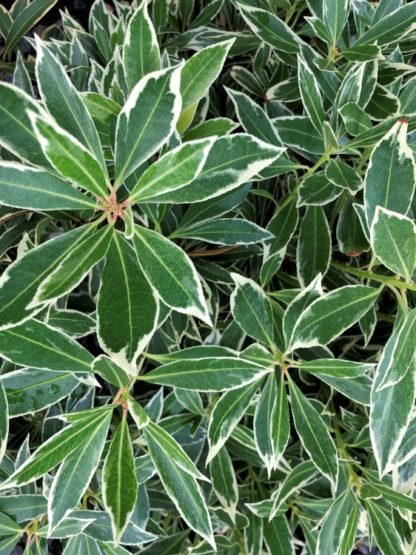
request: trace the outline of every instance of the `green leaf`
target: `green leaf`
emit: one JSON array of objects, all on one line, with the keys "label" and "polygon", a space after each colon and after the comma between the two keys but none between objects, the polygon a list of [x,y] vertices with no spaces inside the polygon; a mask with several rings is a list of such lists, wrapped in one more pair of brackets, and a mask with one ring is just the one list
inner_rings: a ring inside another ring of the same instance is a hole
[{"label": "green leaf", "polygon": [[[299,87],[304,108],[312,122],[318,133],[322,134],[323,130],[323,123],[325,119],[325,113],[323,105],[321,93],[316,78],[304,59],[300,56],[298,56],[298,77]],[[344,2],[349,0],[339,0]]]},{"label": "green leaf", "polygon": [[253,423],[257,450],[267,469],[269,478],[271,473],[277,466],[283,454],[289,440],[290,434],[289,411],[285,384],[282,378],[277,379],[276,374],[274,373],[269,375],[265,386],[256,407]]},{"label": "green leaf", "polygon": [[59,310],[52,308],[50,308],[47,322],[53,327],[57,328],[71,336],[76,338],[83,337],[90,334],[95,330],[96,324],[95,319],[90,315],[74,310]]},{"label": "green leaf", "polygon": [[208,478],[201,473],[177,441],[163,428],[154,422],[150,422],[145,428],[146,430],[146,434],[151,436],[153,444],[157,444],[161,450],[164,450],[169,453],[170,461],[173,463],[184,472],[196,479],[207,481],[209,482]]},{"label": "green leaf", "polygon": [[202,49],[187,60],[183,67],[181,78],[180,92],[182,99],[182,110],[185,110],[199,101],[206,93],[210,86],[217,78],[221,71],[228,53],[235,39],[217,43]]},{"label": "green leaf", "polygon": [[163,302],[176,311],[198,317],[211,326],[211,321],[203,294],[202,286],[193,264],[183,250],[157,232],[143,227],[135,226],[134,244],[139,262],[146,279],[156,291]]},{"label": "green leaf", "polygon": [[233,273],[231,275],[236,285],[230,300],[231,311],[234,318],[244,332],[251,337],[270,346],[274,346],[274,334],[272,308],[270,301],[264,292],[258,284],[252,280],[244,277],[239,274]]},{"label": "green leaf", "polygon": [[394,273],[402,276],[409,284],[412,280],[412,275],[416,265],[416,226],[412,220],[401,214],[387,210],[381,206],[377,206],[371,229],[371,240],[374,253],[381,262]]},{"label": "green leaf", "polygon": [[414,354],[416,350],[416,308],[408,312],[401,323],[400,328],[397,333],[395,344],[388,366],[382,380],[379,385],[377,390],[379,391],[385,388],[393,386],[398,383],[410,372],[414,372]]},{"label": "green leaf", "polygon": [[339,378],[354,378],[368,372],[375,367],[373,364],[369,364],[339,359],[333,359],[330,358],[326,359],[315,359],[311,361],[302,362],[298,363],[298,368],[303,371],[306,371],[319,377],[322,375]]},{"label": "green leaf", "polygon": [[0,353],[6,359],[23,366],[60,371],[70,371],[75,373],[90,372],[90,368],[93,357],[87,350],[61,331],[56,330],[45,324],[35,320],[30,320],[22,324],[0,332]]},{"label": "green leaf", "polygon": [[359,510],[360,506],[356,497],[353,501],[352,507],[347,518],[340,546],[340,555],[350,555],[351,552],[356,542],[356,538],[359,516]]},{"label": "green leaf", "polygon": [[33,306],[53,301],[73,290],[85,277],[92,268],[105,256],[110,244],[113,234],[113,230],[112,226],[106,226],[96,231],[69,252],[59,265],[40,286],[32,303]]},{"label": "green leaf", "polygon": [[23,535],[23,530],[13,519],[6,515],[0,512],[0,536],[9,536],[18,534]]},{"label": "green leaf", "polygon": [[0,202],[5,205],[23,209],[47,211],[56,210],[78,210],[96,208],[96,204],[86,196],[81,193],[60,178],[45,170],[35,168],[12,162],[0,162]]},{"label": "green leaf", "polygon": [[69,372],[52,372],[49,370],[40,370],[32,368],[26,368],[10,372],[1,377],[1,382],[6,392],[10,416],[14,417],[36,412],[44,409],[54,404],[71,393],[72,390],[80,383],[77,377],[73,374]]},{"label": "green leaf", "polygon": [[158,42],[156,33],[148,13],[146,1],[143,1],[133,14],[127,27],[124,40],[122,61],[126,83],[129,91],[133,89],[137,82],[148,74],[160,69],[161,62]]},{"label": "green leaf", "polygon": [[29,112],[33,127],[40,144],[45,155],[52,165],[61,175],[72,183],[90,192],[98,197],[107,197],[109,193],[108,187],[109,183],[109,179],[107,173],[84,145],[62,128],[55,124],[52,118],[42,116]]},{"label": "green leaf", "polygon": [[315,480],[318,472],[315,465],[309,460],[305,460],[293,468],[286,476],[273,499],[273,503],[268,520],[272,520],[276,515],[284,503],[293,493],[298,492],[304,487]]},{"label": "green leaf", "polygon": [[318,537],[317,549],[316,551],[317,555],[331,555],[338,553],[348,524],[348,517],[353,506],[354,502],[354,497],[350,489],[345,489],[334,501],[326,513],[322,521],[320,531]]},{"label": "green leaf", "polygon": [[322,277],[320,274],[305,288],[300,291],[292,300],[287,307],[283,317],[282,328],[283,326],[283,334],[286,346],[290,345],[294,329],[298,319],[311,303],[322,296],[323,296],[323,291],[321,281],[322,281]]},{"label": "green leaf", "polygon": [[387,14],[373,25],[355,41],[354,46],[377,43],[380,47],[399,40],[413,30],[416,19],[416,5],[412,3],[402,6]]},{"label": "green leaf", "polygon": [[255,381],[271,371],[270,368],[234,357],[218,357],[214,358],[195,359],[176,361],[165,364],[138,378],[143,381],[198,391],[223,391],[238,388]]},{"label": "green leaf", "polygon": [[264,527],[264,539],[270,554],[277,555],[295,555],[295,546],[292,532],[285,516],[278,516],[267,522],[264,522],[263,529]]},{"label": "green leaf", "polygon": [[207,464],[214,458],[230,436],[240,420],[248,408],[250,402],[259,386],[259,382],[256,381],[252,383],[234,390],[228,391],[223,394],[216,403],[214,407],[209,421],[208,430],[208,436],[209,450],[207,458]]},{"label": "green leaf", "polygon": [[323,21],[328,32],[332,40],[332,46],[335,46],[347,22],[350,9],[350,0],[323,0]]},{"label": "green leaf", "polygon": [[203,169],[190,186],[160,196],[158,202],[193,203],[214,198],[233,190],[247,182],[282,155],[285,149],[268,144],[250,135],[238,133],[216,139],[210,151]]},{"label": "green leaf", "polygon": [[331,237],[328,222],[324,211],[321,206],[308,206],[301,223],[297,248],[297,259],[296,257],[298,279],[303,287],[310,284],[318,274],[324,275],[328,270],[331,257]]},{"label": "green leaf", "polygon": [[115,186],[118,187],[123,181],[127,177],[150,157],[158,151],[174,132],[181,108],[180,87],[180,77],[182,66],[180,65],[174,68],[169,68],[146,75],[135,85],[117,119],[115,149]]},{"label": "green leaf", "polygon": [[363,187],[363,181],[357,172],[350,166],[340,160],[330,159],[325,169],[326,177],[336,186],[347,190],[354,194]]},{"label": "green leaf", "polygon": [[138,485],[135,468],[133,449],[126,417],[123,417],[113,437],[104,463],[103,472],[103,498],[105,506],[111,518],[114,541],[117,545],[129,521],[135,505],[137,495]]},{"label": "green leaf", "polygon": [[109,412],[83,440],[82,444],[64,460],[53,480],[48,497],[48,512],[49,534],[64,521],[68,514],[77,506],[89,484],[96,469],[100,461],[112,416],[112,412]]},{"label": "green leaf", "polygon": [[[133,399],[129,399],[127,403],[129,412],[134,422],[139,430],[149,425],[151,421],[150,418],[145,409],[142,408],[140,404]],[[141,479],[139,474],[138,479]]]},{"label": "green leaf", "polygon": [[29,30],[33,28],[38,21],[56,4],[57,0],[33,0],[20,10],[17,10],[12,24],[7,34],[7,39],[6,43],[5,54],[11,52],[20,40]]},{"label": "green leaf", "polygon": [[375,302],[380,293],[379,289],[360,285],[347,285],[332,291],[315,300],[300,316],[295,325],[290,343],[288,348],[292,351],[300,347],[311,347],[317,345],[326,345],[354,324],[368,311]]},{"label": "green leaf", "polygon": [[233,466],[232,460],[225,447],[223,447],[213,459],[210,464],[210,473],[213,487],[217,497],[226,512],[227,511],[230,515],[231,519],[235,522],[236,513],[236,509],[238,501],[238,490],[236,477]]},{"label": "green leaf", "polygon": [[416,180],[415,163],[412,152],[406,142],[407,122],[399,120],[374,148],[366,174],[365,181],[364,197],[367,222],[370,228],[374,219],[377,205],[402,214],[406,214],[410,206],[414,193]]},{"label": "green leaf", "polygon": [[182,228],[174,232],[171,236],[185,238],[202,240],[213,244],[228,245],[248,245],[265,241],[274,237],[267,231],[256,224],[243,219],[231,218],[223,218],[209,221],[186,228]]},{"label": "green leaf", "polygon": [[[101,276],[101,286],[98,299],[97,314],[98,339],[103,349],[115,363],[123,368],[128,372],[134,373],[136,360],[139,354],[149,342],[155,330],[158,319],[159,305],[157,297],[140,269],[134,249],[125,240],[117,231],[113,236],[112,242],[107,254],[105,266]],[[113,295],[116,290],[118,295]]]},{"label": "green leaf", "polygon": [[59,125],[83,144],[97,160],[105,172],[105,165],[101,146],[97,131],[90,115],[82,98],[68,77],[62,65],[46,45],[39,37],[35,34],[37,51],[36,64],[36,75],[41,96],[46,108]]},{"label": "green leaf", "polygon": [[35,480],[47,473],[72,453],[83,445],[83,443],[102,421],[107,418],[107,412],[96,414],[64,428],[47,440],[5,481],[1,483],[0,488],[5,489],[26,484]]},{"label": "green leaf", "polygon": [[97,374],[109,383],[115,386],[120,388],[124,387],[128,387],[130,381],[130,377],[123,368],[119,366],[111,359],[104,355],[100,355],[92,362],[92,371]]},{"label": "green leaf", "polygon": [[31,318],[36,309],[29,306],[35,295],[40,284],[59,264],[66,255],[71,247],[75,247],[91,233],[92,226],[86,225],[60,235],[29,251],[9,266],[0,279],[0,330]]},{"label": "green leaf", "polygon": [[28,109],[41,116],[45,114],[39,103],[35,102],[29,95],[9,83],[0,82],[0,144],[14,154],[22,158],[24,161],[29,162],[45,167],[51,167],[48,161],[45,157],[32,127],[28,113]]},{"label": "green leaf", "polygon": [[265,42],[270,45],[278,51],[296,55],[299,51],[301,43],[301,39],[279,18],[272,13],[253,6],[239,3],[238,6],[241,14],[244,19],[253,32]]},{"label": "green leaf", "polygon": [[159,477],[167,493],[175,505],[183,519],[195,532],[203,537],[215,550],[215,546],[209,514],[202,492],[194,477],[177,466],[175,459],[172,459],[170,445],[160,440],[160,437],[155,438],[152,427],[148,426],[143,431],[150,455],[159,475]]},{"label": "green leaf", "polygon": [[324,421],[312,404],[291,379],[289,379],[290,399],[293,418],[295,427],[304,448],[319,471],[326,477],[327,477],[335,489],[338,478],[338,466],[337,451],[333,440]]},{"label": "green leaf", "polygon": [[199,174],[205,163],[213,142],[212,138],[204,140],[187,142],[162,156],[157,162],[148,167],[140,177],[137,183],[130,194],[129,201],[133,203],[138,202],[159,202],[158,197],[166,193],[171,193],[191,183]]},{"label": "green leaf", "polygon": [[391,520],[375,502],[369,500],[365,501],[372,533],[378,546],[382,551],[383,555],[405,555],[406,551],[403,545],[402,541]]},{"label": "green leaf", "polygon": [[9,432],[9,411],[8,400],[5,386],[3,380],[0,383],[0,463],[5,455]]},{"label": "green leaf", "polygon": [[341,190],[332,182],[327,178],[324,172],[318,172],[309,176],[302,180],[299,188],[297,204],[298,207],[305,206],[322,206],[328,204],[337,198],[341,194]]},{"label": "green leaf", "polygon": [[383,350],[377,369],[371,392],[370,417],[370,435],[375,457],[380,475],[383,475],[390,471],[392,463],[404,437],[411,420],[416,388],[416,375],[413,366],[399,382],[389,387],[378,390],[391,366],[396,350],[400,333],[402,328],[398,325],[388,340]]}]

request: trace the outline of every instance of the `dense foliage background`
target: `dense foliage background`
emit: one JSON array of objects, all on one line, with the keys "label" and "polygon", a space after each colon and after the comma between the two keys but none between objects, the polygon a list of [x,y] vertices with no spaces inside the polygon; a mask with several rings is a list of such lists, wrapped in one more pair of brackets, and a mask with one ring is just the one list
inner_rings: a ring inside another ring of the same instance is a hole
[{"label": "dense foliage background", "polygon": [[414,417],[416,325],[415,293],[416,231],[414,220],[416,99],[415,52],[416,1],[395,0],[245,0],[114,2],[94,1],[85,22],[64,10],[56,22],[54,0],[20,0],[0,7],[1,60],[0,105],[0,353],[2,360],[0,380],[0,554],[9,554],[20,545],[25,553],[160,554],[289,555],[294,554],[345,555],[375,546],[385,555],[415,554],[416,421]]}]

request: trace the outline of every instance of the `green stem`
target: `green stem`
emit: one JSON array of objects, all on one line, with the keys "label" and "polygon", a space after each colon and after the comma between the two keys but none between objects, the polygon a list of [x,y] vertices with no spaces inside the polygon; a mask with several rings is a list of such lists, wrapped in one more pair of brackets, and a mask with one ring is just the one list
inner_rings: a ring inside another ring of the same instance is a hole
[{"label": "green stem", "polygon": [[331,266],[332,267],[348,273],[355,276],[385,284],[387,286],[391,286],[396,287],[401,290],[405,290],[416,291],[416,285],[408,284],[398,279],[391,277],[371,272],[358,268],[354,268],[350,266],[332,261]]}]

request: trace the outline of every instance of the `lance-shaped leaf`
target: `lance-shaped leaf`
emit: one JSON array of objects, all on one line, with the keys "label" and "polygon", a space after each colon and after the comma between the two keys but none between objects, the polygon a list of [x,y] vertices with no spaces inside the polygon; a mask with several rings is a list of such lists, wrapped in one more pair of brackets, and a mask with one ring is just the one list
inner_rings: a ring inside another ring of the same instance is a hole
[{"label": "lance-shaped leaf", "polygon": [[300,283],[305,286],[310,284],[318,274],[324,275],[328,269],[331,257],[331,235],[327,219],[324,211],[321,206],[308,206],[301,223],[299,237],[297,247],[297,272]]},{"label": "lance-shaped leaf", "polygon": [[0,532],[1,536],[6,536],[15,535],[20,533],[20,535],[24,533],[23,528],[14,520],[5,514],[0,513]]},{"label": "lance-shaped leaf", "polygon": [[40,94],[48,111],[58,124],[69,133],[77,138],[94,156],[105,171],[105,163],[97,130],[82,98],[70,80],[60,62],[39,37],[35,34],[37,51],[36,62],[36,73]]},{"label": "lance-shaped leaf", "polygon": [[170,460],[183,471],[196,479],[207,481],[209,482],[209,479],[201,473],[177,441],[163,428],[154,422],[151,422],[145,426],[146,433],[152,437],[152,443],[157,444],[161,450],[169,451]]},{"label": "lance-shaped leaf", "polygon": [[198,317],[211,326],[207,305],[203,295],[202,286],[193,264],[181,248],[155,231],[143,227],[135,226],[134,242],[139,262],[144,274],[163,302],[178,312]]},{"label": "lance-shaped leaf", "polygon": [[107,254],[105,266],[101,276],[101,285],[98,302],[97,312],[98,338],[102,347],[116,363],[127,371],[133,368],[137,357],[150,340],[157,324],[159,309],[159,304],[156,295],[143,274],[137,261],[136,254],[132,248],[119,233],[115,233],[109,250]]},{"label": "lance-shaped leaf", "polygon": [[327,31],[332,41],[331,46],[335,46],[347,22],[350,8],[350,0],[323,0],[323,21]]},{"label": "lance-shaped leaf", "polygon": [[326,359],[317,359],[310,361],[302,362],[298,363],[298,368],[303,371],[306,371],[319,377],[321,375],[339,378],[354,378],[370,371],[374,366],[373,364],[369,364],[339,359],[333,359],[330,358]]},{"label": "lance-shaped leaf", "polygon": [[317,555],[332,555],[339,552],[340,547],[348,522],[348,517],[353,506],[354,501],[354,497],[348,488],[337,497],[328,510],[323,518],[321,528],[318,537],[317,549],[316,551]]},{"label": "lance-shaped leaf", "polygon": [[40,104],[36,102],[27,94],[18,88],[8,83],[0,82],[0,145],[4,147],[17,156],[28,162],[45,167],[51,167],[47,159],[46,159],[36,136],[33,130],[30,119],[28,115],[28,110],[41,115],[46,115]]},{"label": "lance-shaped leaf", "polygon": [[40,286],[31,304],[33,306],[55,300],[73,290],[85,277],[88,273],[105,255],[109,247],[113,233],[113,226],[107,226],[93,233],[79,245],[72,249],[59,265]]},{"label": "lance-shaped leaf", "polygon": [[283,317],[283,333],[286,346],[290,344],[292,335],[297,321],[301,315],[308,307],[311,303],[323,295],[323,291],[321,282],[323,277],[319,274],[306,288],[302,289],[298,295],[289,303]]},{"label": "lance-shaped leaf", "polygon": [[224,391],[238,388],[257,380],[271,371],[271,369],[242,359],[231,357],[224,358],[219,357],[215,358],[210,358],[176,361],[163,365],[138,378],[149,383],[154,383],[198,391]]},{"label": "lance-shaped leaf", "polygon": [[18,323],[30,318],[35,310],[28,308],[41,282],[51,273],[67,254],[70,248],[74,247],[91,233],[91,227],[86,225],[58,236],[41,245],[22,256],[9,266],[0,279],[0,330]]},{"label": "lance-shaped leaf", "polygon": [[385,514],[385,513],[376,502],[368,500],[366,502],[366,506],[372,533],[378,546],[384,555],[405,555],[406,551],[401,538],[394,525],[390,516]]},{"label": "lance-shaped leaf", "polygon": [[111,359],[104,355],[101,355],[93,361],[92,367],[92,371],[99,375],[109,383],[116,386],[120,388],[124,387],[128,387],[130,382],[130,378],[124,369],[119,366]]},{"label": "lance-shaped leaf", "polygon": [[[29,30],[33,28],[38,21],[50,10],[57,1],[58,0],[33,0],[30,2],[20,2],[20,6],[18,7],[19,2],[14,2],[11,12],[13,15],[13,22],[7,33],[7,39],[6,43],[5,54],[11,52],[20,40]],[[12,12],[13,7],[15,7],[14,11]]]},{"label": "lance-shaped leaf", "polygon": [[85,336],[91,333],[95,330],[96,324],[95,320],[92,316],[76,310],[59,310],[52,308],[49,311],[48,322],[52,327],[57,328],[71,336],[76,338]]},{"label": "lance-shaped leaf", "polygon": [[264,532],[264,539],[270,553],[282,555],[295,555],[295,546],[293,536],[286,518],[283,514],[263,524]]},{"label": "lance-shaped leaf", "polygon": [[133,451],[127,419],[123,417],[113,437],[104,463],[103,472],[103,498],[105,506],[111,518],[114,543],[118,543],[123,532],[128,524],[135,505],[138,489],[138,484],[136,475]]},{"label": "lance-shaped leaf", "polygon": [[254,419],[254,429],[256,445],[259,454],[266,466],[269,476],[276,467],[284,451],[289,440],[290,433],[289,412],[286,390],[284,382],[280,377],[278,381],[274,372],[268,378],[260,398],[257,404]]},{"label": "lance-shaped leaf", "polygon": [[211,415],[208,428],[208,432],[209,452],[207,458],[207,464],[213,459],[230,436],[244,414],[247,410],[251,400],[259,386],[259,380],[255,382],[234,390],[224,393],[216,403]]},{"label": "lance-shaped leaf", "polygon": [[96,428],[107,416],[107,412],[100,412],[62,429],[46,441],[5,481],[0,486],[1,489],[7,489],[29,483],[44,475],[56,466],[69,455],[80,447],[83,443]]},{"label": "lance-shaped leaf", "polygon": [[10,372],[3,376],[1,381],[6,391],[10,416],[14,417],[36,412],[46,408],[54,404],[71,393],[71,392],[80,382],[78,378],[72,373],[68,372],[52,372],[49,370],[42,370],[31,368],[26,368],[16,371]]},{"label": "lance-shaped leaf", "polygon": [[325,113],[323,105],[321,93],[316,78],[304,59],[300,56],[298,56],[298,79],[301,96],[304,107],[311,121],[318,132],[322,135],[323,123],[325,119]]},{"label": "lance-shaped leaf", "polygon": [[173,233],[170,237],[181,237],[200,240],[215,244],[226,245],[247,245],[262,242],[273,238],[273,235],[256,224],[243,219],[231,218],[223,218],[201,223],[188,228],[182,228]]},{"label": "lance-shaped leaf", "polygon": [[[140,430],[150,424],[151,420],[146,410],[142,408],[142,406],[133,399],[128,399],[128,409],[131,416],[138,429]],[[138,480],[141,480],[140,475]],[[158,393],[156,397],[157,399]]]},{"label": "lance-shaped leaf", "polygon": [[392,363],[401,329],[397,327],[386,343],[375,376],[371,393],[370,414],[370,435],[375,457],[380,475],[383,475],[390,471],[392,463],[405,435],[411,419],[416,389],[416,374],[413,366],[399,382],[389,387],[379,390],[382,383]]},{"label": "lance-shaped leaf", "polygon": [[211,45],[202,49],[187,60],[183,67],[181,78],[180,92],[182,97],[182,109],[185,110],[199,101],[206,93],[211,85],[217,78],[222,68],[228,53],[235,39],[231,39],[226,41]]},{"label": "lance-shaped leaf", "polygon": [[183,66],[177,66],[148,74],[136,84],[117,118],[115,153],[115,185],[117,186],[137,168],[151,156],[156,153],[163,144],[168,141],[175,128],[181,110],[180,85],[180,73]]},{"label": "lance-shaped leaf", "polygon": [[333,440],[329,433],[328,429],[323,420],[312,404],[303,394],[291,379],[289,381],[291,406],[295,427],[304,448],[319,471],[330,480],[335,489],[338,477],[338,466],[337,451]]},{"label": "lance-shaped leaf", "polygon": [[282,483],[273,499],[273,503],[268,520],[272,520],[276,515],[285,501],[295,492],[299,492],[304,487],[316,479],[317,475],[317,470],[315,465],[311,461],[307,460],[302,462],[292,469]]},{"label": "lance-shaped leaf", "polygon": [[159,477],[167,493],[175,505],[182,517],[188,525],[212,545],[215,550],[215,542],[213,536],[211,523],[206,503],[201,490],[195,478],[178,466],[169,444],[160,439],[160,436],[155,437],[152,427],[148,426],[143,430],[144,435],[150,455],[159,475]]},{"label": "lance-shaped leaf", "polygon": [[300,347],[308,347],[327,344],[337,337],[361,318],[371,307],[375,302],[380,292],[379,289],[360,285],[347,285],[334,290],[315,300],[300,316],[295,325],[289,347],[292,351]]},{"label": "lance-shaped leaf", "polygon": [[141,176],[139,180],[133,189],[129,198],[131,203],[138,202],[159,202],[157,198],[165,193],[171,193],[189,184],[197,177],[205,163],[210,149],[213,143],[213,139],[204,139],[204,140],[188,142],[167,153],[156,162],[149,167]]},{"label": "lance-shaped leaf", "polygon": [[69,371],[77,373],[86,372],[91,372],[90,368],[93,357],[88,351],[73,339],[62,332],[54,329],[48,325],[35,320],[29,320],[22,324],[0,332],[0,353],[4,358],[22,366],[30,366],[35,368],[62,371]]},{"label": "lance-shaped leaf", "polygon": [[414,367],[415,361],[414,356],[416,349],[416,308],[408,312],[403,321],[398,331],[392,355],[384,376],[378,387],[378,390],[393,386],[401,381],[405,377],[408,372],[414,371]]},{"label": "lance-shaped leaf", "polygon": [[365,179],[364,198],[367,223],[370,228],[378,206],[403,214],[407,213],[413,198],[416,181],[415,163],[412,151],[407,145],[406,138],[408,125],[406,120],[399,120],[374,148],[366,174]]},{"label": "lance-shaped leaf", "polygon": [[52,165],[64,178],[99,197],[106,197],[109,193],[108,187],[109,179],[107,173],[85,146],[77,139],[55,123],[53,119],[48,117],[38,115],[33,112],[29,112],[29,116],[32,122],[33,127],[39,142],[46,157]]},{"label": "lance-shaped leaf", "polygon": [[377,43],[380,47],[398,40],[413,30],[416,20],[416,5],[412,3],[399,7],[398,9],[391,11],[373,25],[355,41],[354,46],[360,46],[364,44],[373,44]]},{"label": "lance-shaped leaf", "polygon": [[248,335],[259,341],[274,346],[273,336],[274,334],[272,309],[270,301],[260,286],[252,280],[244,277],[239,274],[232,273],[232,277],[236,285],[231,297],[230,302],[232,315],[243,331]]},{"label": "lance-shaped leaf", "polygon": [[351,552],[356,542],[357,529],[358,525],[359,515],[359,510],[360,506],[357,498],[355,498],[347,519],[342,538],[340,548],[340,555],[350,555]]},{"label": "lance-shaped leaf", "polygon": [[238,493],[237,482],[231,458],[225,447],[223,447],[213,459],[210,464],[210,473],[213,487],[217,497],[226,512],[227,511],[230,515],[231,519],[235,522],[236,510],[238,499]]},{"label": "lance-shaped leaf", "polygon": [[148,13],[146,1],[143,1],[130,19],[125,36],[123,48],[123,56],[122,61],[126,83],[129,91],[133,89],[137,82],[151,72],[159,70],[161,64],[159,47],[156,33],[152,22]]},{"label": "lance-shaped leaf", "polygon": [[55,476],[50,489],[48,500],[48,512],[49,534],[57,527],[78,504],[82,496],[87,488],[100,461],[104,447],[112,415],[111,411],[97,423],[95,427],[88,435],[77,449],[65,459]]},{"label": "lance-shaped leaf", "polygon": [[238,4],[241,14],[248,25],[256,35],[260,37],[265,42],[270,45],[278,51],[284,52],[288,54],[297,54],[300,48],[302,42],[298,35],[291,30],[289,26],[271,12],[252,6],[244,4]]},{"label": "lance-shaped leaf", "polygon": [[344,162],[340,161],[341,160],[330,159],[325,169],[325,175],[329,181],[338,187],[349,190],[353,194],[354,194],[363,187],[363,183],[359,174],[350,166]]},{"label": "lance-shaped leaf", "polygon": [[9,414],[8,401],[3,381],[1,381],[0,384],[0,463],[5,455],[9,431]]},{"label": "lance-shaped leaf", "polygon": [[376,209],[375,215],[371,229],[371,241],[374,253],[381,262],[389,269],[405,278],[409,284],[411,281],[412,275],[416,265],[416,226],[412,220],[403,215],[378,206]]},{"label": "lance-shaped leaf", "polygon": [[159,202],[193,203],[213,198],[226,193],[240,186],[248,181],[277,159],[286,149],[268,144],[248,134],[233,134],[233,135],[221,137],[216,140],[211,148],[204,167],[196,179],[192,182],[192,186],[180,189],[171,193],[167,193],[159,197]]},{"label": "lance-shaped leaf", "polygon": [[96,203],[70,185],[65,181],[48,171],[12,162],[0,162],[0,203],[11,207],[46,211],[57,210],[71,210],[96,209]]}]

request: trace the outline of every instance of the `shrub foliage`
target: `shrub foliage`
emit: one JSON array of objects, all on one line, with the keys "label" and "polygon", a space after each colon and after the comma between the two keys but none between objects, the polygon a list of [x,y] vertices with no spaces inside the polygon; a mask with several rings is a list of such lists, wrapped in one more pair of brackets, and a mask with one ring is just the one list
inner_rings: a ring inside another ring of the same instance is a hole
[{"label": "shrub foliage", "polygon": [[52,540],[59,540],[65,554],[195,554],[348,555],[360,542],[377,545],[384,555],[414,553],[416,450],[414,409],[416,328],[416,229],[413,217],[415,180],[416,78],[412,59],[416,44],[416,1],[399,0],[243,0],[120,2],[94,1],[86,30],[65,11],[60,24],[20,40],[55,2],[17,0],[10,11],[0,6],[0,31],[4,40],[0,97],[0,244],[2,272],[0,283],[0,438],[1,442],[0,553],[9,554],[20,540],[26,542],[26,553],[47,553]]}]

